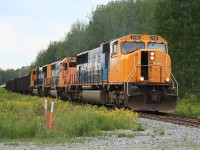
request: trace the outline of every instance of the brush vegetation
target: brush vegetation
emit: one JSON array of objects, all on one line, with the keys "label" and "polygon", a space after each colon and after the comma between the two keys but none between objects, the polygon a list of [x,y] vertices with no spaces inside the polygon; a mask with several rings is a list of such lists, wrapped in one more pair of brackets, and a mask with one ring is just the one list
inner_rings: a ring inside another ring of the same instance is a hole
[{"label": "brush vegetation", "polygon": [[178,103],[177,108],[175,113],[178,114],[189,116],[196,117],[200,117],[200,100],[198,96],[194,94],[190,93],[186,93],[184,98],[178,100]]},{"label": "brush vegetation", "polygon": [[[138,122],[138,114],[128,110],[121,109],[117,109],[109,111],[104,107],[99,107],[87,105],[83,106],[75,106],[67,102],[63,102],[59,100],[55,100],[53,124],[53,129],[50,131],[48,131],[48,122],[44,122],[44,98],[40,98],[35,96],[26,95],[22,95],[10,92],[8,92],[4,89],[0,88],[0,140],[37,140],[47,142],[59,142],[78,137],[95,136],[103,135],[103,131],[119,129],[126,129],[139,130],[141,125]],[[48,107],[48,113],[50,109],[50,98],[47,99],[49,100]]]}]

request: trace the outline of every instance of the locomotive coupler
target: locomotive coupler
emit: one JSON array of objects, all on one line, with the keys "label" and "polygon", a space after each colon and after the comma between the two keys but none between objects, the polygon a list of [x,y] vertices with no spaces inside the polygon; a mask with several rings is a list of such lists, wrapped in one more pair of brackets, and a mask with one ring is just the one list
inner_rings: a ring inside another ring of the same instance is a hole
[{"label": "locomotive coupler", "polygon": [[155,92],[151,92],[149,95],[149,98],[151,102],[155,103],[159,103],[161,98],[161,95],[159,93]]},{"label": "locomotive coupler", "polygon": [[139,95],[140,94],[140,90],[139,90],[138,86],[132,86],[131,89],[131,95]]}]

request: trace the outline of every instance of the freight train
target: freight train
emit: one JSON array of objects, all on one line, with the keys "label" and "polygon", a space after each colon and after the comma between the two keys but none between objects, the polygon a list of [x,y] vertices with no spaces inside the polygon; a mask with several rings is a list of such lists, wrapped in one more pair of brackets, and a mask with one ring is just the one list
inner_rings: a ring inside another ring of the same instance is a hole
[{"label": "freight train", "polygon": [[178,84],[171,71],[171,60],[168,51],[167,41],[160,36],[141,34],[133,34],[112,40],[106,43],[101,44],[99,47],[80,53],[75,57],[64,58],[63,60],[51,63],[44,66],[35,68],[28,75],[13,79],[6,82],[6,88],[11,91],[26,93],[42,96],[50,96],[68,100],[84,102],[96,104],[111,104],[117,107],[127,107],[134,110],[164,111],[169,110],[175,110],[178,92]]}]

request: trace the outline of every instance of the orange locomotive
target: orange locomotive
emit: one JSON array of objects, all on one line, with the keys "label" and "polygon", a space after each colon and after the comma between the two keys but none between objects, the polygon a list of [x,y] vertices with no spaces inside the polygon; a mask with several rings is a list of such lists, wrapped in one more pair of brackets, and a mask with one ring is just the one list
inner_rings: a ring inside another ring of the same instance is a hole
[{"label": "orange locomotive", "polygon": [[50,96],[57,97],[59,92],[65,91],[65,87],[69,85],[71,80],[72,84],[76,82],[74,75],[72,78],[71,75],[76,73],[76,58],[74,57],[71,58],[64,58],[63,60],[59,61],[34,69],[31,71],[30,82],[30,92],[36,95],[43,96]]},{"label": "orange locomotive", "polygon": [[[160,36],[140,34],[131,34],[102,44],[97,48],[77,54],[77,57],[67,58],[32,70],[30,74],[30,92],[37,95],[43,95],[47,96],[49,95],[64,99],[99,104],[111,104],[120,107],[127,107],[136,110],[151,110],[155,111],[166,110],[174,110],[176,107],[176,101],[178,93],[178,84],[171,72],[171,60],[168,54],[168,48],[167,41]],[[15,82],[12,80],[8,83],[7,87],[13,90]]]},{"label": "orange locomotive", "polygon": [[[131,108],[135,110],[172,110],[176,108],[176,96],[174,92],[175,86],[170,83],[172,82],[176,82],[175,78],[173,81],[171,78],[172,74],[171,73],[171,62],[170,58],[168,54],[168,48],[166,40],[165,40],[159,36],[143,35],[131,35],[118,39],[115,41],[111,42],[111,46],[113,46],[111,54],[110,63],[109,82],[112,84],[119,84],[123,85],[123,91],[124,105]],[[116,50],[114,44],[117,44],[117,48]]]},{"label": "orange locomotive", "polygon": [[151,110],[155,111],[164,110],[174,110],[176,107],[176,102],[178,91],[178,84],[173,76],[171,72],[171,61],[168,52],[168,48],[166,40],[159,36],[147,35],[137,35],[133,34],[121,38],[110,41],[110,42],[101,44],[100,47],[81,53],[77,55],[77,84],[70,87],[70,99],[85,101],[93,103],[108,104],[113,104],[117,106],[128,107],[134,110]]}]

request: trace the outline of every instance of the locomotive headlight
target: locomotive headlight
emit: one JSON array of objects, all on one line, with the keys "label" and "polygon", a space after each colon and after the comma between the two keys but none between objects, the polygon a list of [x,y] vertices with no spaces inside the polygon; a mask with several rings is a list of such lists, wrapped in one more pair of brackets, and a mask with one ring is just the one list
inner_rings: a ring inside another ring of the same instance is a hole
[{"label": "locomotive headlight", "polygon": [[171,80],[168,78],[166,78],[166,82],[169,82]]},{"label": "locomotive headlight", "polygon": [[150,56],[150,60],[152,61],[156,58],[154,56]]},{"label": "locomotive headlight", "polygon": [[140,81],[144,81],[144,77],[140,77]]},{"label": "locomotive headlight", "polygon": [[148,54],[150,54],[149,58],[151,61],[155,60],[155,53],[156,52],[152,51]]},{"label": "locomotive headlight", "polygon": [[153,56],[155,55],[155,52],[150,52],[150,55]]}]

